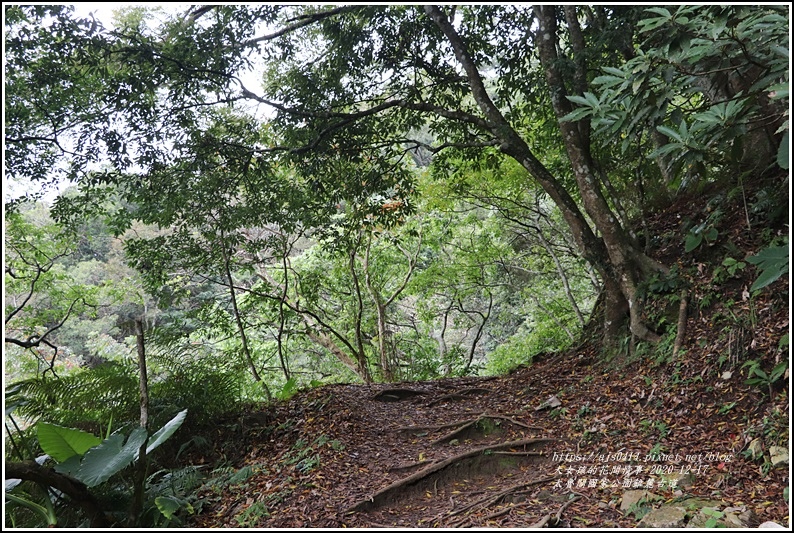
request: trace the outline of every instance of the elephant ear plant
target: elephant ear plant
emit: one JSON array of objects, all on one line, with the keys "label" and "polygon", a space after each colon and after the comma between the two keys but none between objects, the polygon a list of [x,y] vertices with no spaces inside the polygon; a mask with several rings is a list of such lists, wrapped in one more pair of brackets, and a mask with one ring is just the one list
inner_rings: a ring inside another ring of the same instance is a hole
[{"label": "elephant ear plant", "polygon": [[146,451],[147,455],[168,439],[182,425],[188,410],[183,410],[150,437],[144,427],[137,427],[126,437],[120,433],[114,433],[102,441],[91,433],[41,422],[37,426],[39,441],[43,451],[59,463],[54,470],[69,475],[84,483],[89,488],[96,486],[122,470],[138,459],[140,447],[147,442]]},{"label": "elephant ear plant", "polygon": [[[133,463],[139,460],[140,453],[145,444],[145,457],[174,434],[186,418],[187,410],[183,410],[157,431],[150,436],[144,427],[136,427],[127,435],[120,432],[108,435],[104,440],[90,433],[77,429],[64,427],[40,421],[36,427],[40,445],[45,454],[36,461],[40,464],[48,459],[52,459],[57,463],[53,470],[59,473],[73,478],[90,488],[101,484]],[[43,517],[50,526],[57,523],[51,504],[46,507],[10,492],[18,484],[17,480],[6,480],[6,498],[33,511]]]}]

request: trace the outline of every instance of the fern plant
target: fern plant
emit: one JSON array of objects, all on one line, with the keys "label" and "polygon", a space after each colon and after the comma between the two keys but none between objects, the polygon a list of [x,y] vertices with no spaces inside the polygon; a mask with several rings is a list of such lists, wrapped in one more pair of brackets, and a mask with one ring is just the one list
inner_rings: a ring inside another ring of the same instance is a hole
[{"label": "fern plant", "polygon": [[89,369],[82,369],[59,378],[31,378],[10,384],[5,391],[7,409],[31,423],[41,420],[69,427],[76,427],[99,433],[111,419],[118,421],[130,421],[135,419],[138,405],[136,369],[131,365],[118,362],[113,362]]}]

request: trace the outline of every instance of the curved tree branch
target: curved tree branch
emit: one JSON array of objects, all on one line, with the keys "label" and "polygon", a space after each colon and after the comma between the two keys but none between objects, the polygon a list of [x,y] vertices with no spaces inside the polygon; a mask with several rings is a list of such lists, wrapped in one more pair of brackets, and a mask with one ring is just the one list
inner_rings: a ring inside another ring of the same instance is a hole
[{"label": "curved tree branch", "polygon": [[40,465],[34,461],[12,462],[5,461],[4,465],[5,479],[18,479],[30,481],[52,487],[68,496],[74,504],[81,508],[89,519],[92,528],[105,528],[111,525],[108,518],[94,497],[83,483],[72,477],[58,472],[50,468]]}]

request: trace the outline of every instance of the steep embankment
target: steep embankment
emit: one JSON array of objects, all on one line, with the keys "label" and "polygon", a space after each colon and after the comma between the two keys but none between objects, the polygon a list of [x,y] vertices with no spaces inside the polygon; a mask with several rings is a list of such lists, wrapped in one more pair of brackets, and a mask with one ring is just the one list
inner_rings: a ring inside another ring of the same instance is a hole
[{"label": "steep embankment", "polygon": [[[785,276],[754,297],[746,292],[758,273],[744,258],[760,250],[769,237],[784,231],[783,220],[762,226],[750,208],[761,205],[755,190],[707,202],[686,199],[649,221],[655,256],[669,265],[677,264],[677,278],[655,287],[654,303],[647,311],[660,327],[670,324],[665,347],[628,349],[607,361],[594,341],[564,353],[539,357],[529,366],[497,378],[462,378],[384,385],[331,385],[300,393],[289,401],[243,415],[212,436],[217,450],[233,468],[227,477],[216,477],[199,491],[201,511],[190,520],[192,525],[210,527],[452,527],[456,526],[519,527],[551,525],[582,527],[632,527],[653,508],[668,507],[645,517],[653,523],[672,525],[734,519],[750,525],[769,520],[787,524],[789,512],[784,491],[789,485],[788,463],[773,464],[788,445],[788,374],[770,384],[747,385],[749,361],[756,361],[767,374],[778,361],[788,359],[788,346],[779,344],[789,327],[788,281]],[[704,221],[718,232],[691,253],[683,253],[686,231]],[[681,290],[685,288],[688,305],[680,352],[672,356]]]}]

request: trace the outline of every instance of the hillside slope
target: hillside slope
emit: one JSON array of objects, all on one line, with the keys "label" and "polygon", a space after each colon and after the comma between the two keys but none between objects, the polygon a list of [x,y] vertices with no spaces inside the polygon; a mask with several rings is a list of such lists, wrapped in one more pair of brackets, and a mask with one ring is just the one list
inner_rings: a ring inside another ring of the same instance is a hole
[{"label": "hillside slope", "polygon": [[[788,235],[787,219],[763,208],[770,194],[787,194],[785,177],[778,177],[760,187],[718,195],[682,198],[675,206],[647,220],[655,258],[675,266],[674,275],[654,285],[648,316],[665,333],[663,345],[654,349],[622,343],[620,354],[604,358],[596,338],[564,353],[537,356],[531,364],[499,377],[446,379],[429,382],[365,385],[331,385],[299,393],[287,402],[241,414],[206,435],[215,445],[212,453],[192,455],[195,462],[208,464],[220,458],[227,467],[225,478],[218,469],[200,491],[189,525],[207,527],[520,527],[550,525],[580,527],[633,527],[652,507],[696,497],[718,503],[719,513],[739,513],[750,526],[767,520],[788,524],[789,463],[774,465],[778,452],[789,447],[788,373],[771,383],[747,384],[751,360],[768,375],[775,364],[788,359],[789,299],[789,281],[785,275],[753,297],[746,291],[759,273],[745,258],[761,250],[773,236]],[[689,254],[684,252],[686,236],[701,223],[716,230]],[[688,304],[680,351],[672,355],[683,289]],[[630,490],[648,489],[635,505],[629,505]],[[683,521],[693,520],[694,510]]]}]

